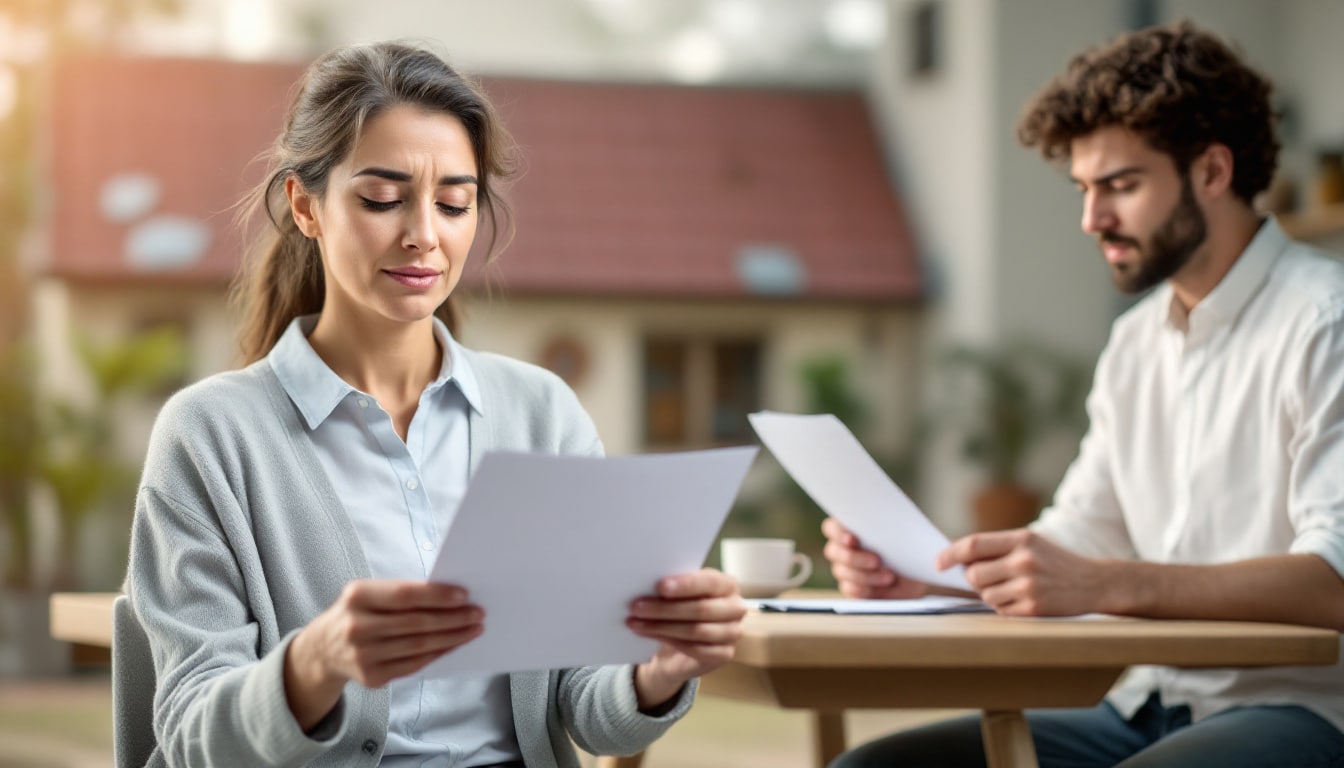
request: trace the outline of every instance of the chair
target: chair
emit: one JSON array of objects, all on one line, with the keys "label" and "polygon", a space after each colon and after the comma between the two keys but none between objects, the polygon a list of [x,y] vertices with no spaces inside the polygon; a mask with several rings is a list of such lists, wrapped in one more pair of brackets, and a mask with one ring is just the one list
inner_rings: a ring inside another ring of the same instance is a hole
[{"label": "chair", "polygon": [[148,639],[124,594],[115,599],[113,610],[112,667],[112,684],[115,768],[144,768],[157,746],[152,726],[154,693],[156,685],[155,672]]}]

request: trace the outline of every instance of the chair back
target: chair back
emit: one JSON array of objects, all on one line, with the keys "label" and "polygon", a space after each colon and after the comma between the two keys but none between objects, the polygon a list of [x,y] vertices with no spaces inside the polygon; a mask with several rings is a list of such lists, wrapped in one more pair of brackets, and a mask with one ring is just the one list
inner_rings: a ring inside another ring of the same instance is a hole
[{"label": "chair back", "polygon": [[156,743],[153,727],[153,703],[156,684],[155,670],[147,636],[135,615],[126,595],[116,597],[113,614],[112,679],[115,768],[144,768],[155,751]]}]

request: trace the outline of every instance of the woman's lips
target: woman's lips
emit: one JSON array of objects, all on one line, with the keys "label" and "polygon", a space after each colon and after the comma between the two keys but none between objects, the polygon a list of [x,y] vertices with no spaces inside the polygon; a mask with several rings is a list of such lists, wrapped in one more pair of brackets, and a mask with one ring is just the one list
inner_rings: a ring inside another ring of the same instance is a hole
[{"label": "woman's lips", "polygon": [[440,276],[441,272],[435,269],[416,267],[402,267],[398,268],[382,270],[385,274],[395,281],[404,286],[415,289],[422,290],[432,287]]}]

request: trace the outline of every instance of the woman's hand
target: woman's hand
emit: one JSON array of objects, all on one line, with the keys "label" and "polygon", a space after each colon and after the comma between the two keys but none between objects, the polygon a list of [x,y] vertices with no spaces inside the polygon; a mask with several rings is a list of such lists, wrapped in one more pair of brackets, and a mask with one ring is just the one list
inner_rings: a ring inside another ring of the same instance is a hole
[{"label": "woman's hand", "polygon": [[659,582],[656,596],[642,597],[633,602],[627,624],[636,634],[660,641],[661,645],[651,660],[638,666],[635,671],[635,687],[640,709],[647,712],[672,699],[688,681],[722,666],[732,658],[736,642],[741,634],[741,623],[746,611],[735,580],[719,571],[706,568],[696,572],[667,578]]},{"label": "woman's hand", "polygon": [[903,577],[885,565],[879,555],[862,547],[857,537],[833,518],[828,518],[822,523],[822,530],[827,539],[824,551],[840,590],[846,597],[872,599],[909,599],[922,597],[930,591],[925,583]]},{"label": "woman's hand", "polygon": [[338,703],[344,685],[352,679],[369,688],[381,687],[394,679],[417,671],[444,654],[482,634],[484,611],[468,603],[466,592],[460,587],[430,582],[389,580],[362,580],[349,582],[335,603],[301,630],[290,645],[285,661],[285,688],[291,709],[303,730],[310,730]]}]

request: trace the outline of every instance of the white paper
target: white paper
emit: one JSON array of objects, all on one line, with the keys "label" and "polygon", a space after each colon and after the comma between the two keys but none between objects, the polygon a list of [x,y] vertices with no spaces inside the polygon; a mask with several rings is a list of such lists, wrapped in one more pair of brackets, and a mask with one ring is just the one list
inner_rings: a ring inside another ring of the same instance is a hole
[{"label": "white paper", "polygon": [[652,593],[662,577],[699,570],[757,451],[754,446],[691,452],[609,458],[490,452],[482,459],[448,531],[430,576],[431,580],[463,586],[485,613],[484,634],[433,662],[422,674],[431,675],[460,671],[504,672],[645,661],[656,651],[656,642],[635,635],[624,624],[632,599]]},{"label": "white paper", "polygon": [[901,574],[922,582],[958,589],[972,590],[960,565],[943,572],[935,568],[936,555],[950,543],[864,449],[848,428],[832,415],[799,415],[762,412],[749,415],[753,428],[786,471],[828,515],[835,518],[858,537],[862,545],[880,555],[889,567]]},{"label": "white paper", "polygon": [[991,608],[980,600],[950,596],[928,596],[924,598],[899,600],[825,599],[767,599],[748,602],[760,610],[767,612],[826,613],[864,615],[911,615],[992,612]]}]

